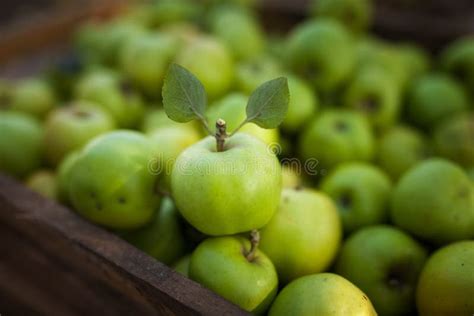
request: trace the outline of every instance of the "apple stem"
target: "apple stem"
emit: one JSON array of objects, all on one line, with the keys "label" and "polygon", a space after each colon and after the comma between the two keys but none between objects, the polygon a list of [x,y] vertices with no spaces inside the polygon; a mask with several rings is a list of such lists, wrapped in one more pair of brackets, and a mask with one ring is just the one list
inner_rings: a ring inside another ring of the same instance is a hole
[{"label": "apple stem", "polygon": [[224,146],[225,140],[228,136],[227,132],[226,131],[226,122],[222,119],[218,119],[216,122],[216,131],[215,135],[217,146],[217,151],[220,152],[224,151]]},{"label": "apple stem", "polygon": [[249,251],[245,256],[248,261],[251,262],[255,259],[256,252],[260,241],[260,234],[258,230],[255,229],[251,231],[250,236],[251,247]]}]

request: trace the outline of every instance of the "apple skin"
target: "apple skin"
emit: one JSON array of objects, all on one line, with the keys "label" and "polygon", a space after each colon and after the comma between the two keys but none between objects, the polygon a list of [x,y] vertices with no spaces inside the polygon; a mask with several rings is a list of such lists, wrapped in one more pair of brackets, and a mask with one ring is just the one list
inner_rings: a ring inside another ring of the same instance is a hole
[{"label": "apple skin", "polygon": [[257,249],[256,255],[253,261],[249,261],[244,254],[250,250],[250,242],[242,237],[228,236],[205,239],[192,253],[189,268],[189,274],[190,278],[206,287],[245,310],[254,314],[259,314],[265,312],[275,296],[277,292],[278,280],[277,274],[273,265],[269,258],[261,251]]},{"label": "apple skin", "polygon": [[471,315],[474,308],[474,303],[473,299],[474,295],[474,240],[453,243],[438,250],[429,258],[421,273],[418,284],[416,296],[417,307],[420,316],[465,315]]},{"label": "apple skin", "polygon": [[415,310],[415,303],[414,296],[419,275],[427,257],[427,252],[419,243],[406,233],[394,227],[383,225],[377,225],[363,228],[350,236],[342,246],[336,266],[336,272],[356,285],[369,296],[379,315],[395,316],[400,315],[413,315]]},{"label": "apple skin", "polygon": [[452,74],[463,83],[471,94],[474,93],[474,40],[471,36],[462,37],[456,40],[445,48],[440,56],[441,66],[443,70]]},{"label": "apple skin", "polygon": [[39,122],[34,117],[21,113],[4,111],[0,111],[0,170],[19,178],[24,177],[39,167],[41,162],[43,131]]},{"label": "apple skin", "polygon": [[221,235],[234,234],[260,228],[269,222],[278,207],[281,191],[281,167],[278,160],[263,142],[245,133],[237,133],[226,141],[224,151],[216,152],[216,140],[210,136],[189,147],[180,154],[173,168],[171,179],[172,195],[179,210],[183,216],[190,224],[203,233],[214,236]]},{"label": "apple skin", "polygon": [[474,188],[468,176],[459,166],[444,159],[429,159],[412,168],[399,180],[392,194],[391,209],[391,218],[394,224],[409,232],[415,236],[435,244],[440,245],[464,239],[474,238]]},{"label": "apple skin", "polygon": [[293,188],[293,189],[301,187],[303,183],[300,174],[301,171],[296,170],[290,166],[288,165],[282,165],[282,187],[285,188]]},{"label": "apple skin", "polygon": [[397,180],[409,169],[428,157],[430,155],[431,149],[426,138],[417,130],[411,126],[403,125],[397,125],[384,132],[379,138],[377,142],[376,158],[376,162],[393,180]]},{"label": "apple skin", "polygon": [[181,229],[180,216],[169,196],[162,199],[160,208],[156,211],[150,223],[136,230],[120,232],[119,235],[132,244],[164,264],[169,265],[185,254],[185,241]]},{"label": "apple skin", "polygon": [[172,266],[174,270],[183,276],[189,278],[189,268],[191,257],[191,255],[186,255],[182,257],[177,261]]},{"label": "apple skin", "polygon": [[70,205],[69,191],[70,179],[69,173],[76,161],[80,155],[80,151],[76,150],[66,155],[60,163],[57,168],[57,193],[58,201],[65,205]]},{"label": "apple skin", "polygon": [[77,102],[65,107],[59,108],[51,112],[45,122],[44,127],[44,150],[46,158],[50,165],[55,166],[69,153],[80,148],[93,138],[108,131],[115,129],[115,122],[110,118],[108,114],[95,105],[84,102]]},{"label": "apple skin", "polygon": [[56,106],[56,98],[52,89],[47,82],[40,79],[26,79],[19,82],[14,86],[11,97],[9,108],[10,110],[27,113],[40,119],[43,119],[48,113],[51,110]]},{"label": "apple skin", "polygon": [[430,68],[430,57],[428,53],[420,46],[412,44],[403,44],[398,46],[397,46],[402,60],[409,74],[409,77],[413,79],[418,77],[426,73]]},{"label": "apple skin", "polygon": [[114,229],[133,229],[138,228],[150,222],[154,212],[160,206],[160,198],[155,189],[157,175],[149,171],[149,164],[156,154],[150,141],[143,134],[131,131],[119,130],[99,136],[86,145],[68,172],[69,176],[69,197],[72,205],[77,212],[92,222]]},{"label": "apple skin", "polygon": [[38,193],[43,196],[52,200],[57,200],[57,178],[55,173],[49,170],[38,170],[29,176],[25,183],[27,187]]},{"label": "apple skin", "polygon": [[333,316],[345,316],[349,315],[368,316],[376,316],[377,314],[372,305],[368,297],[358,288],[353,284],[344,278],[338,275],[330,273],[320,273],[302,277],[295,280],[283,288],[273,303],[268,314],[270,316],[285,316],[289,315],[296,316],[310,315]]},{"label": "apple skin", "polygon": [[327,110],[310,122],[300,136],[299,143],[299,149],[300,157],[305,160],[312,159],[317,159],[321,168],[331,168],[343,162],[354,161],[364,161],[369,160],[373,157],[374,151],[374,139],[370,125],[366,118],[362,114],[347,110]]},{"label": "apple skin", "polygon": [[474,167],[472,167],[466,170],[468,175],[473,182],[474,182]]},{"label": "apple skin", "polygon": [[200,126],[197,121],[192,121],[184,123],[179,123],[174,121],[169,118],[163,108],[157,108],[154,106],[148,108],[144,116],[140,129],[144,134],[152,133],[153,131],[158,129],[171,127],[174,128],[176,127],[190,129],[200,132]]},{"label": "apple skin", "polygon": [[283,189],[279,209],[270,221],[261,231],[260,249],[266,254],[274,264],[281,284],[285,284],[299,277],[324,271],[334,259],[338,251],[342,236],[342,227],[336,207],[330,198],[324,194],[311,189]]},{"label": "apple skin", "polygon": [[202,83],[210,100],[215,99],[223,95],[229,91],[234,80],[235,70],[235,66],[231,54],[221,42],[213,38],[202,36],[196,38],[181,49],[180,53],[176,57],[175,61],[179,64],[187,69],[197,77]]},{"label": "apple skin", "polygon": [[[246,109],[248,97],[240,93],[232,93],[218,100],[211,105],[207,113],[208,121],[211,122],[210,127],[213,132],[215,131],[215,123],[218,119],[222,119],[226,121],[228,131],[231,132],[237,128],[246,118]],[[248,123],[241,128],[240,132],[249,134],[258,138],[267,144],[274,144],[279,142],[279,134],[278,129],[264,129],[253,123]]]},{"label": "apple skin", "polygon": [[235,85],[238,90],[244,94],[249,95],[263,83],[281,76],[284,74],[283,67],[279,61],[279,60],[271,56],[263,54],[265,55],[258,56],[252,59],[239,62],[236,66],[235,81]]},{"label": "apple skin", "polygon": [[382,170],[368,163],[351,162],[349,163],[344,163],[338,166],[322,179],[320,186],[321,190],[330,196],[336,203],[339,213],[341,217],[345,233],[349,233],[366,226],[385,222],[388,217],[388,210],[392,188],[391,180],[388,177]]}]

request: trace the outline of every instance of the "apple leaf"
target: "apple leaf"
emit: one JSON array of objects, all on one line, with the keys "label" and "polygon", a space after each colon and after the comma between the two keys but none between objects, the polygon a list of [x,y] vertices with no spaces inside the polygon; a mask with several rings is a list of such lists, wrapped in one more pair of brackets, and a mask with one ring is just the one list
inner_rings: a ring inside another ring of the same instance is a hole
[{"label": "apple leaf", "polygon": [[264,83],[255,90],[250,97],[246,109],[247,118],[245,122],[252,122],[263,128],[268,129],[275,128],[282,123],[287,112],[289,100],[289,91],[287,78],[283,77],[278,78]]},{"label": "apple leaf", "polygon": [[176,64],[172,64],[169,69],[165,78],[162,93],[164,109],[169,118],[177,122],[183,123],[188,122],[194,119],[198,119],[205,122],[205,116],[204,116],[207,100],[206,92],[201,82],[193,74],[183,67]]}]

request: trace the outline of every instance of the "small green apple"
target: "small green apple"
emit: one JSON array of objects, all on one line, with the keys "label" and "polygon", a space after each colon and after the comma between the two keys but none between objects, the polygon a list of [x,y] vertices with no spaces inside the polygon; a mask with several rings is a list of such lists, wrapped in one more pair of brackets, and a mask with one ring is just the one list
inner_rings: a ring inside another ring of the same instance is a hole
[{"label": "small green apple", "polygon": [[250,257],[253,248],[248,240],[242,237],[227,236],[229,237],[220,237],[210,238],[202,242],[192,253],[189,268],[189,274],[190,278],[208,288],[247,311],[257,314],[264,313],[277,293],[278,281],[277,274],[271,261],[264,253],[257,249],[253,250],[253,255]]},{"label": "small green apple", "polygon": [[203,12],[202,11],[201,4],[192,0],[161,0],[150,2],[146,7],[149,15],[148,18],[149,20],[147,24],[151,27],[161,27],[180,22],[198,20],[201,16]]},{"label": "small green apple", "polygon": [[419,243],[406,233],[394,227],[382,225],[378,225],[361,229],[350,236],[345,242],[340,252],[335,271],[352,282],[368,295],[380,315],[413,315],[415,310],[415,294],[418,278],[427,256],[427,252]]},{"label": "small green apple", "polygon": [[59,202],[60,202],[66,205],[70,205],[69,191],[70,179],[69,173],[76,161],[80,155],[80,151],[78,150],[67,154],[58,166],[56,170],[57,176],[57,195]]},{"label": "small green apple", "polygon": [[348,233],[369,225],[386,222],[388,215],[387,214],[392,186],[391,182],[387,175],[377,167],[367,163],[352,162],[339,165],[326,176],[322,179],[321,190],[329,195],[335,201],[343,223],[344,231]]},{"label": "small green apple", "polygon": [[43,132],[40,123],[34,118],[25,114],[6,111],[0,111],[0,170],[20,178],[27,175],[39,167],[41,162]]},{"label": "small green apple", "polygon": [[191,257],[191,255],[186,255],[182,257],[177,261],[172,266],[175,271],[186,277],[189,277],[189,268]]},{"label": "small green apple", "polygon": [[53,200],[57,200],[57,178],[55,173],[49,170],[38,170],[29,176],[26,182],[26,186],[40,194],[45,197]]},{"label": "small green apple", "polygon": [[158,176],[149,170],[150,163],[156,154],[149,139],[140,133],[132,131],[114,131],[100,136],[94,139],[85,146],[73,164],[68,173],[69,183],[68,188],[70,201],[76,211],[92,222],[114,229],[132,229],[141,227],[151,221],[154,211],[159,207],[160,199],[155,189]]},{"label": "small green apple", "polygon": [[407,70],[408,70],[410,78],[416,78],[424,74],[429,70],[430,66],[430,57],[428,53],[421,47],[413,44],[405,44],[398,46],[398,50]]},{"label": "small green apple", "polygon": [[147,110],[141,125],[140,129],[143,133],[147,134],[152,132],[158,129],[167,128],[173,128],[177,127],[194,130],[199,133],[200,128],[196,121],[192,121],[185,123],[178,123],[172,120],[167,116],[165,111],[161,108],[152,107]]},{"label": "small green apple", "polygon": [[462,37],[456,40],[445,48],[440,57],[442,69],[450,73],[460,80],[461,83],[465,85],[468,90],[471,94],[474,92],[474,37],[470,36]]},{"label": "small green apple", "polygon": [[368,316],[376,316],[377,314],[368,297],[358,288],[353,284],[344,278],[338,275],[330,273],[319,273],[321,274],[308,275],[295,280],[283,288],[273,303],[268,314],[270,316],[304,316],[308,315],[329,316],[345,316],[349,315]]},{"label": "small green apple", "polygon": [[440,159],[431,159],[420,163],[404,174],[397,184],[392,195],[391,216],[393,223],[421,239],[437,244],[444,244],[455,241],[474,237],[474,187],[465,172],[458,166],[446,160]]},{"label": "small green apple", "polygon": [[416,298],[418,311],[420,316],[465,315],[471,315],[474,310],[474,303],[473,299],[474,295],[474,240],[453,243],[438,250],[429,258],[420,276],[417,289]]},{"label": "small green apple", "polygon": [[279,76],[283,73],[283,67],[277,59],[267,55],[261,55],[249,60],[242,61],[236,65],[235,84],[238,90],[239,90],[245,94],[250,94],[259,86],[266,81],[270,80]]},{"label": "small green apple", "polygon": [[341,241],[342,227],[336,207],[329,197],[322,193],[309,189],[283,189],[279,208],[271,220],[261,231],[260,249],[267,255],[274,264],[281,283],[285,284],[299,277],[324,271],[331,264],[337,253]]},{"label": "small green apple", "polygon": [[32,79],[26,79],[19,82],[14,86],[11,97],[9,109],[16,111],[23,112],[34,116],[40,119],[44,118],[48,113],[51,110],[56,106],[56,98],[53,90],[48,83],[40,79],[30,78]]}]

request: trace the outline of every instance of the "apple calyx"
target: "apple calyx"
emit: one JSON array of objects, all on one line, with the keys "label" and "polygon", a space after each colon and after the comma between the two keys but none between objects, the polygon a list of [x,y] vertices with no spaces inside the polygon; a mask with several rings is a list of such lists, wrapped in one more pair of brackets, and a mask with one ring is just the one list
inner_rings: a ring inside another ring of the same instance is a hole
[{"label": "apple calyx", "polygon": [[251,247],[249,251],[245,254],[246,259],[250,262],[254,261],[256,257],[256,253],[260,240],[260,234],[258,230],[256,229],[255,229],[251,231],[250,235],[250,239]]},{"label": "apple calyx", "polygon": [[219,118],[216,122],[216,131],[215,135],[217,147],[217,151],[220,152],[224,151],[224,146],[225,140],[228,136],[227,132],[226,131],[226,123],[223,119]]}]

